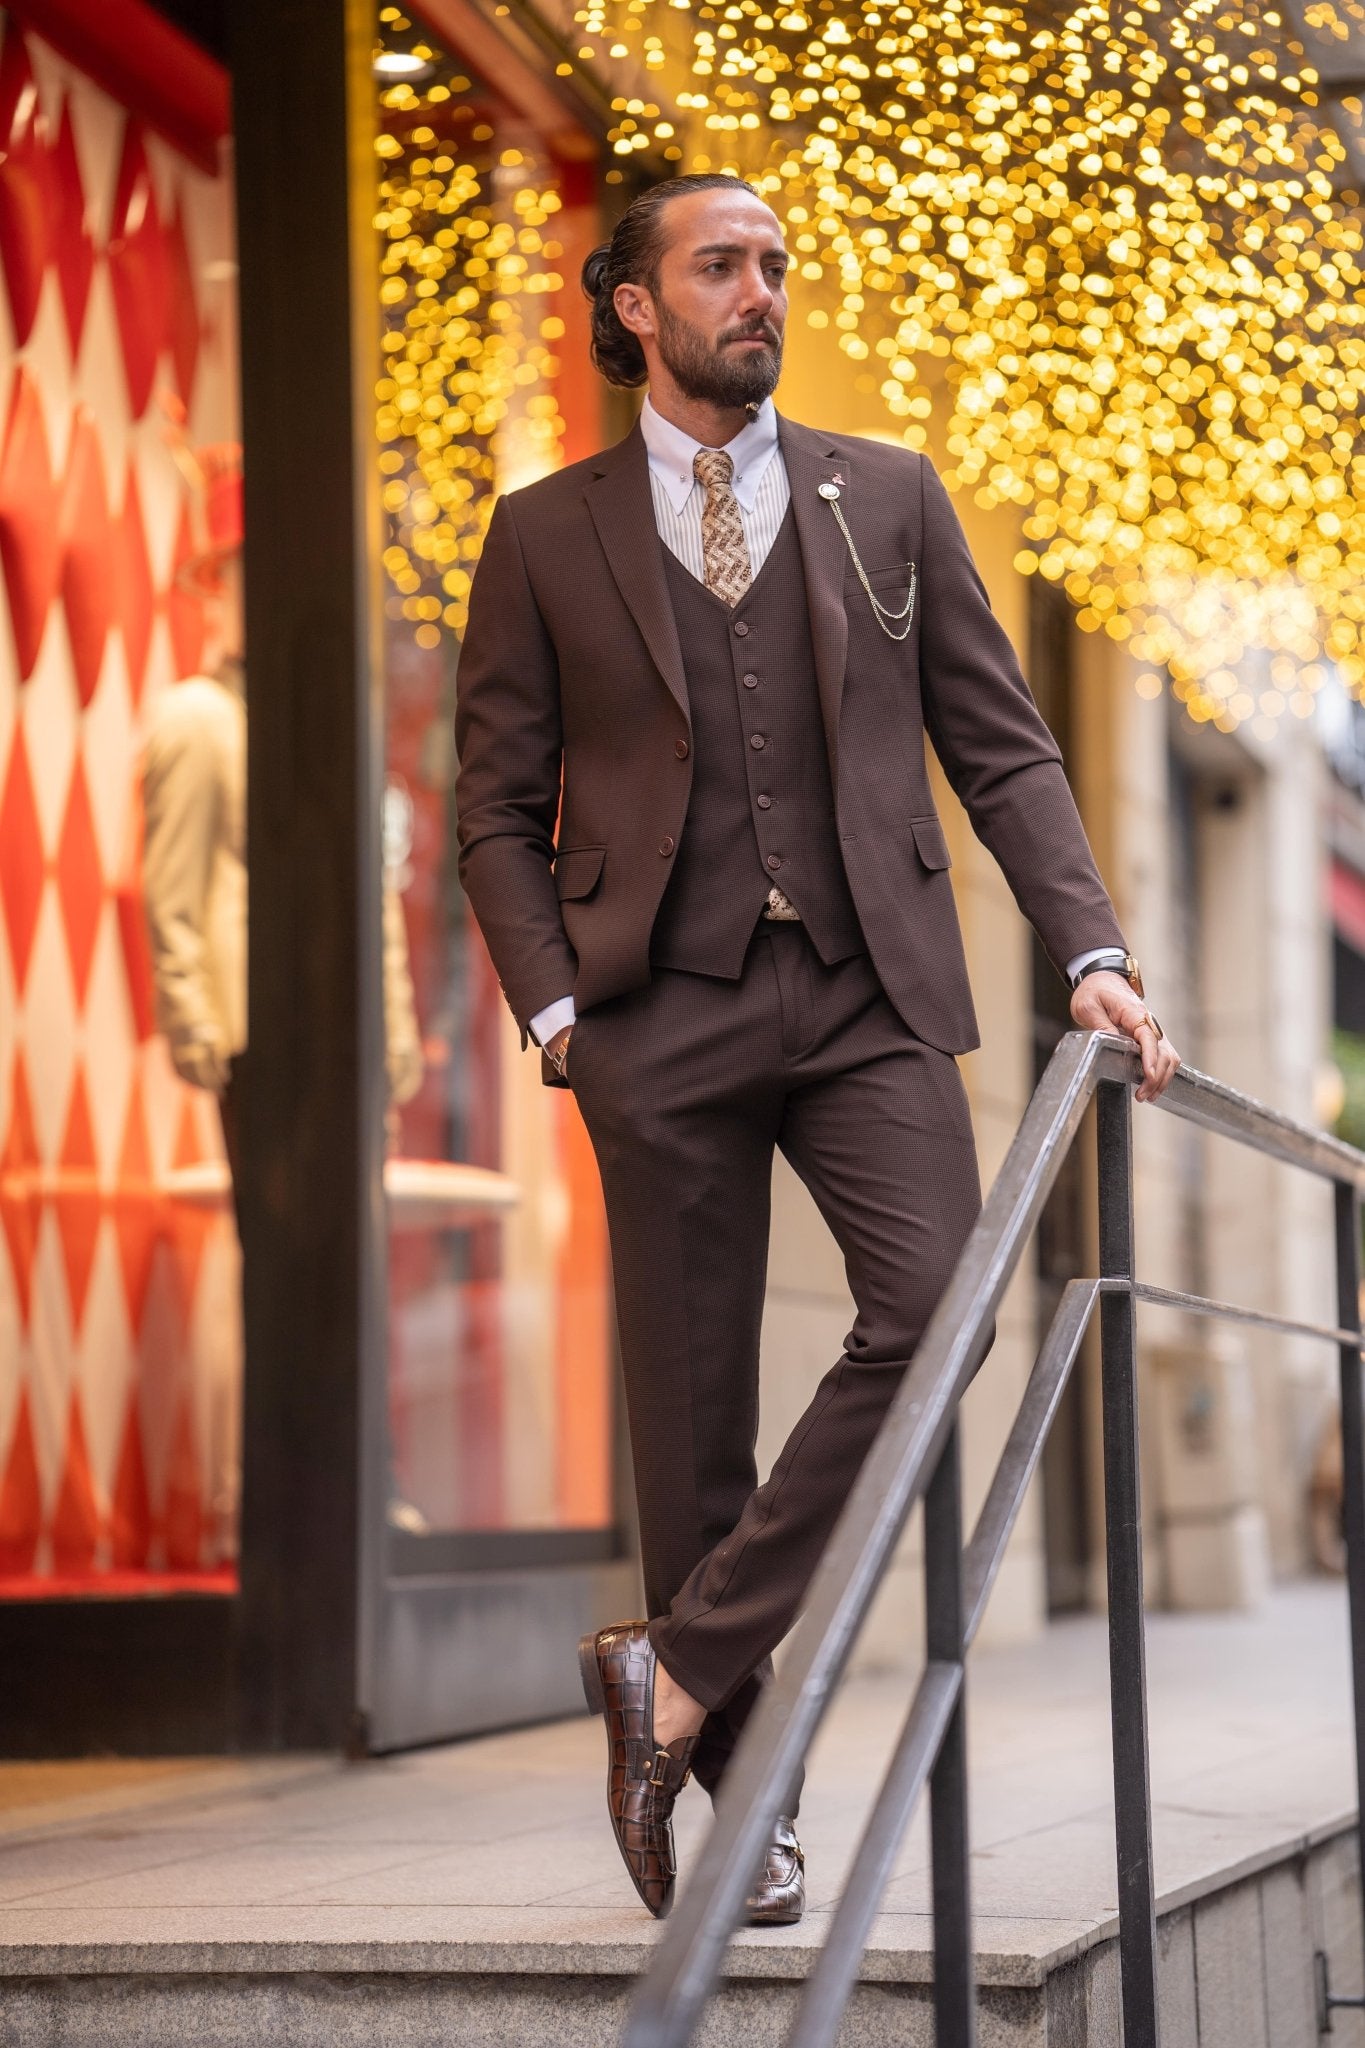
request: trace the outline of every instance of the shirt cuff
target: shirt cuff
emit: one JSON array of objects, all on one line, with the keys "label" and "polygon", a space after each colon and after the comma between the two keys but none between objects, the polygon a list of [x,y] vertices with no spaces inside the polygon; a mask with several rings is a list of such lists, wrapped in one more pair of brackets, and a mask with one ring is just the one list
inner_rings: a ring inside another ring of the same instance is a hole
[{"label": "shirt cuff", "polygon": [[1074,983],[1076,975],[1090,963],[1101,958],[1108,957],[1121,962],[1125,956],[1121,948],[1110,945],[1081,953],[1070,960],[1066,967],[1066,977],[1069,983]]},{"label": "shirt cuff", "polygon": [[576,1020],[574,998],[570,995],[554,1002],[536,1013],[530,1020],[529,1027],[531,1034],[542,1048],[562,1030],[573,1025]]}]

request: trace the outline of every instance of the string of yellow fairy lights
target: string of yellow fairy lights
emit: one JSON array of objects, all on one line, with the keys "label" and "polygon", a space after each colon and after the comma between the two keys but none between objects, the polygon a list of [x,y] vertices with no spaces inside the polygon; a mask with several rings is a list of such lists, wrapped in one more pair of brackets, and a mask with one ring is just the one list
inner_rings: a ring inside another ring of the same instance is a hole
[{"label": "string of yellow fairy lights", "polygon": [[[1224,0],[1090,0],[1056,7],[983,0],[840,6],[839,1],[585,0],[578,58],[608,76],[649,74],[653,103],[618,97],[614,150],[623,157],[652,142],[685,169],[728,169],[754,178],[784,220],[803,278],[825,286],[843,351],[876,369],[887,410],[911,446],[923,446],[930,407],[947,405],[948,482],[1024,512],[1019,568],[1064,585],[1084,627],[1108,632],[1145,664],[1138,688],[1156,695],[1166,674],[1194,717],[1228,727],[1288,710],[1307,716],[1329,660],[1353,689],[1365,690],[1365,309],[1359,200],[1303,50],[1275,8]],[[1360,0],[1312,0],[1313,27],[1333,36],[1361,17]]]},{"label": "string of yellow fairy lights", "polygon": [[[416,46],[429,74],[417,83],[401,80],[381,90],[383,124],[377,138],[383,369],[375,391],[388,533],[384,556],[391,615],[411,622],[418,645],[436,647],[445,627],[459,634],[495,490],[520,474],[538,474],[555,465],[564,428],[552,384],[559,365],[553,349],[564,328],[547,296],[563,288],[552,229],[560,198],[529,150],[496,135],[469,77],[432,44]],[[411,31],[409,20],[392,5],[381,10],[381,31]]]},{"label": "string of yellow fairy lights", "polygon": [[1309,0],[1303,11],[1306,26],[1328,40],[1346,44],[1353,33],[1365,28],[1365,7],[1360,0]]}]

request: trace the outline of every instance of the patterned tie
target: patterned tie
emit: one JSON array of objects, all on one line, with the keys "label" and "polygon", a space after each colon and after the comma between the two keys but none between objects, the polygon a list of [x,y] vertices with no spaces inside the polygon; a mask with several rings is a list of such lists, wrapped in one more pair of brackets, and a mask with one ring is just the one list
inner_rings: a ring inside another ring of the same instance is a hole
[{"label": "patterned tie", "polygon": [[[694,456],[693,474],[706,491],[701,523],[706,586],[728,606],[738,606],[752,584],[752,572],[740,509],[732,487],[734,460],[724,451],[699,449]],[[773,921],[801,921],[798,912],[783,892],[774,885],[769,890],[764,916]]]},{"label": "patterned tie", "polygon": [[699,449],[694,456],[694,476],[705,488],[706,499],[701,522],[706,586],[728,606],[739,604],[751,585],[752,574],[739,506],[732,487],[734,460],[724,451]]}]

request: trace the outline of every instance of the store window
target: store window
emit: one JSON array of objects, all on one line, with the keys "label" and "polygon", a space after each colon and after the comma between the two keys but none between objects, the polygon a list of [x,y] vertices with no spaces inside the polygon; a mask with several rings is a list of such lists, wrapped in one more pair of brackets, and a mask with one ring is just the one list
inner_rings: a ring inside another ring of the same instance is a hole
[{"label": "store window", "polygon": [[613,1519],[610,1335],[606,1238],[594,1161],[571,1095],[542,1087],[538,1060],[524,1052],[456,875],[453,702],[470,583],[495,498],[597,445],[596,393],[585,378],[584,310],[575,277],[596,230],[593,161],[566,159],[492,86],[393,8],[382,10],[379,210],[383,328],[377,418],[384,510],[387,773],[384,822],[390,1086],[390,1411],[395,1471],[389,1517],[399,1551],[419,1570],[440,1537],[458,1558],[497,1560],[499,1541],[526,1531],[607,1541]]},{"label": "store window", "polygon": [[[240,1358],[239,1268],[216,1087],[234,1048],[229,1037],[207,1040],[239,993],[221,986],[203,1010],[202,1069],[186,1078],[187,1041],[172,1050],[149,930],[142,804],[144,752],[173,707],[180,721],[196,690],[232,725],[238,685],[223,681],[234,599],[222,565],[240,543],[240,452],[237,446],[232,190],[216,161],[221,132],[204,135],[197,160],[154,134],[112,94],[7,15],[0,16],[0,353],[4,366],[0,453],[0,1383],[0,1599],[235,1588]],[[244,940],[244,879],[223,915]],[[195,859],[213,863],[222,849],[199,838]],[[228,111],[225,79],[207,96]],[[189,802],[185,821],[213,831]]]}]

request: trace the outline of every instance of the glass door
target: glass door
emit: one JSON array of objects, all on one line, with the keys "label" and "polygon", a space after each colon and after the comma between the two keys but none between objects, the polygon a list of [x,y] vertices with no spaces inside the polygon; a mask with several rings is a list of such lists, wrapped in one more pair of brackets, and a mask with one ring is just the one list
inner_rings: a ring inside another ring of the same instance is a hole
[{"label": "glass door", "polygon": [[377,203],[382,334],[376,396],[376,449],[385,522],[384,976],[389,1103],[387,1444],[382,1484],[370,1488],[373,1608],[367,1635],[367,1742],[380,1749],[571,1711],[577,1703],[576,1635],[631,1603],[633,1572],[616,1523],[615,1384],[607,1241],[594,1160],[571,1094],[542,1087],[538,1059],[524,1052],[455,872],[454,691],[470,582],[495,497],[597,444],[596,392],[562,366],[587,354],[578,269],[597,232],[595,144],[567,157],[561,128],[553,151],[508,98],[393,8],[381,15]]}]

